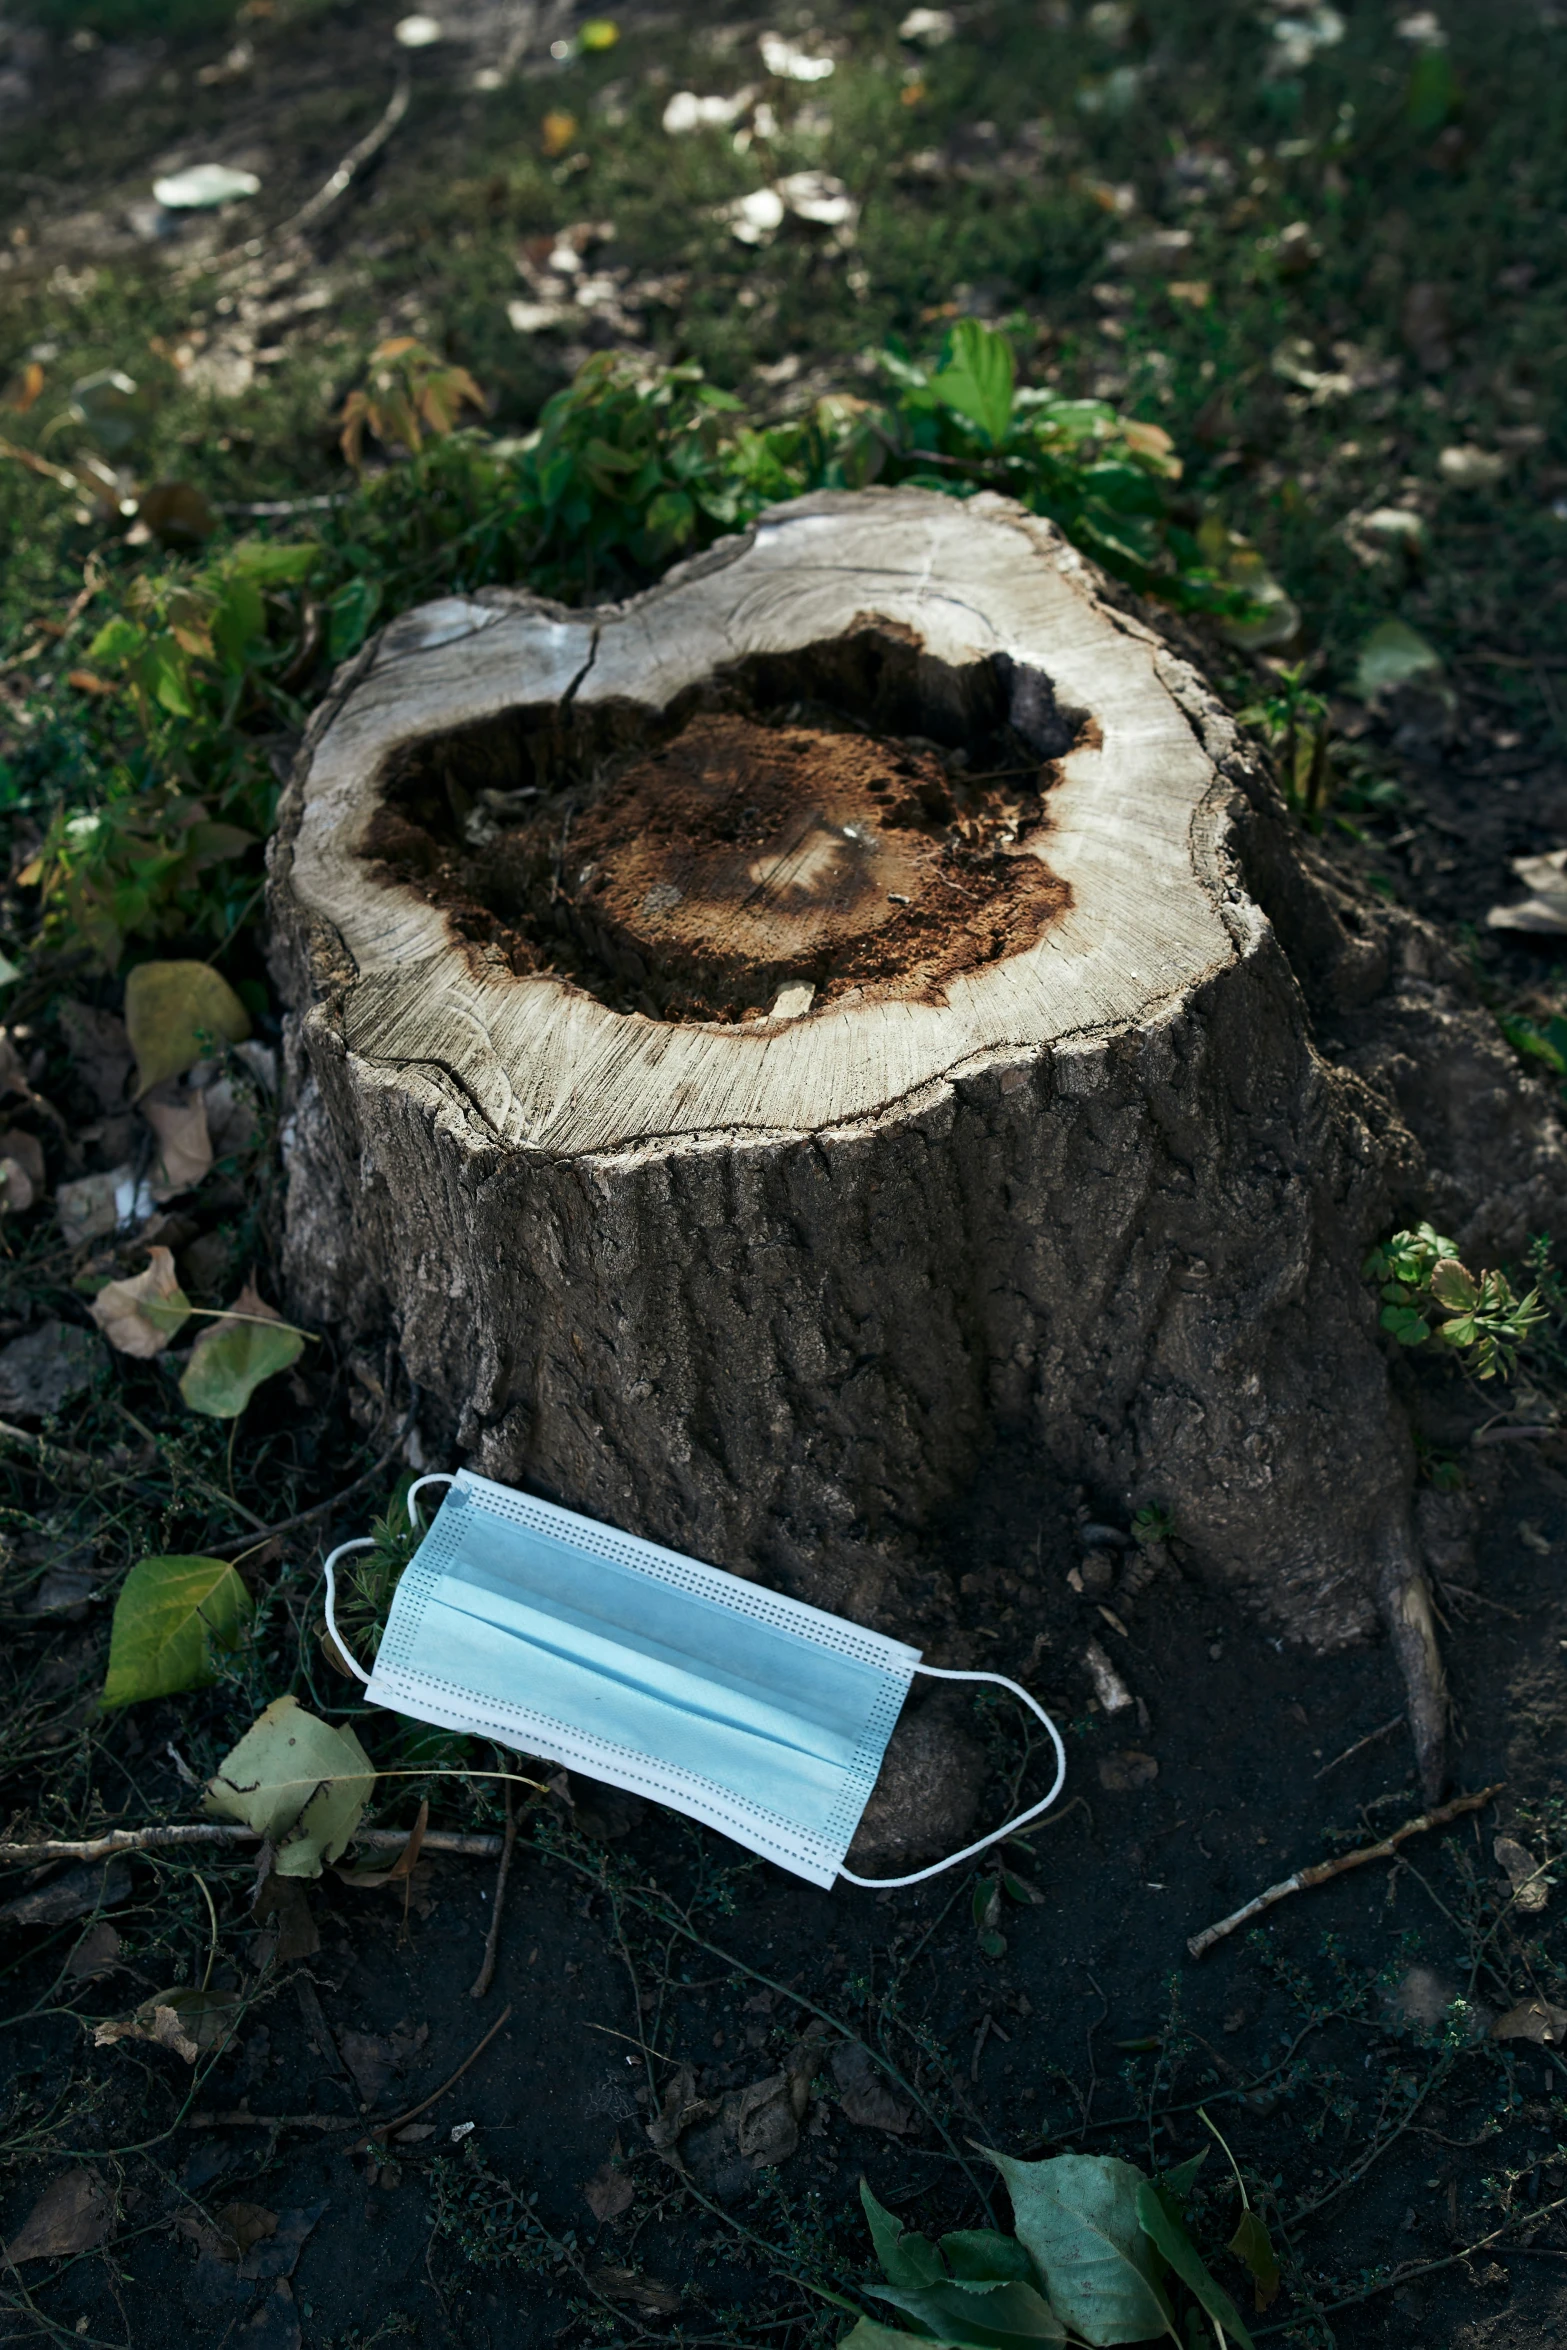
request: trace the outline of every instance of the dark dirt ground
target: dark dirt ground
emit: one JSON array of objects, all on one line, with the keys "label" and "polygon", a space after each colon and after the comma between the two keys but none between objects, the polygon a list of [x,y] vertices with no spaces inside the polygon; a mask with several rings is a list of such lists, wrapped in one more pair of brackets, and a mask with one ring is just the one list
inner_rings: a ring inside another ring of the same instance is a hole
[{"label": "dark dirt ground", "polygon": [[[26,1925],[1,1912],[0,2232],[9,2243],[49,2181],[86,2168],[114,2201],[114,2231],[79,2257],[9,2266],[0,2339],[343,2350],[396,2340],[502,2350],[562,2341],[826,2344],[844,2320],[811,2286],[842,2292],[870,2266],[858,2177],[912,2225],[976,2224],[988,2175],[975,2145],[1034,2155],[1080,2145],[1155,2165],[1199,2150],[1201,2104],[1228,2139],[1276,2233],[1286,2284],[1255,2332],[1318,2345],[1540,2350],[1567,2337],[1565,2064],[1552,2045],[1489,2037],[1492,2019],[1531,1997],[1567,2004],[1566,1891],[1523,1913],[1492,1854],[1504,1828],[1544,1859],[1567,1843],[1567,1446],[1466,1444],[1485,1403],[1452,1372],[1414,1361],[1400,1368],[1434,1451],[1461,1461],[1474,1524],[1460,1507],[1440,1596],[1455,1705],[1454,1788],[1507,1784],[1495,1803],[1359,1872],[1293,1898],[1195,1962],[1185,1939],[1291,1870],[1384,1834],[1420,1810],[1396,1673],[1384,1647],[1310,1660],[1172,1561],[1144,1592],[1074,1587],[1077,1497],[1044,1487],[1027,1457],[1000,1455],[932,1546],[930,1568],[956,1577],[962,1618],[939,1658],[1021,1675],[1067,1730],[1068,1800],[1009,1860],[1020,1898],[984,1869],[890,1896],[807,1890],[710,1835],[578,1783],[528,1819],[509,1880],[493,1988],[470,1998],[497,1889],[492,1860],[423,1860],[409,1889],[311,1888],[319,1951],[289,1962],[248,1914],[249,1864],[197,1857],[221,1929],[215,1981],[248,2001],[239,2035],[210,2074],[135,2041],[95,2050],[88,2027],[207,1962],[208,1918],[190,1868],[133,1860],[107,1880],[105,1917]],[[96,124],[96,167],[69,147],[21,200],[52,269],[135,246],[120,199],[200,124],[221,117],[237,160],[254,148],[280,209],[311,194],[390,83],[384,12],[337,10],[325,34],[266,53],[267,81],[168,89],[163,49],[117,102],[112,41],[59,66],[52,119]],[[1461,935],[1509,885],[1507,858],[1567,837],[1567,775],[1492,664],[1459,669],[1459,724],[1445,748],[1402,758],[1372,738],[1405,797],[1332,852]],[[17,1786],[36,1816],[77,1785],[108,1633],[102,1592],[56,1616],[3,1619],[15,1706],[40,1705]],[[174,1760],[224,1720],[216,1698],[142,1707],[91,1731],[95,1766],[128,1820],[189,1813]],[[342,1366],[312,1376],[288,1442],[312,1500],[359,1468]],[[756,2125],[723,2100],[810,2062],[822,2018],[831,2019],[796,2149],[755,2168]],[[1194,2231],[1239,2299],[1234,2183],[1215,2148],[1194,2207]],[[552,381],[499,325],[463,354],[520,414]],[[1478,968],[1498,999],[1556,998],[1551,957],[1487,943]],[[979,1711],[991,1817],[1028,1779],[1013,1714]],[[1139,1709],[1110,1721],[1092,1705],[1082,1651],[1092,1637],[1112,1656]],[[246,473],[243,433],[213,446],[216,488],[237,497],[292,490],[292,475]],[[439,2092],[510,2003],[509,2021],[403,2139],[363,2150],[365,2128]],[[301,1629],[314,1605],[315,1545],[284,1549],[277,1587]],[[698,2108],[673,2162],[647,2135],[672,2086]],[[448,289],[417,226],[416,299],[438,311]],[[717,349],[733,303],[719,279],[691,333]],[[495,1827],[497,1805],[471,1819],[433,1783],[433,1820]],[[447,177],[469,119],[455,105],[438,123]],[[316,392],[296,403],[317,454],[331,443]],[[903,2088],[849,2054],[858,2042],[897,2069]]]},{"label": "dark dirt ground", "polygon": [[[1562,1991],[1551,1910],[1523,1921],[1490,1854],[1498,1823],[1554,1848],[1567,1703],[1567,1476],[1526,1448],[1495,1448],[1473,1480],[1483,1565],[1445,1588],[1461,1789],[1507,1780],[1497,1806],[1407,1844],[1395,1859],[1298,1896],[1194,1963],[1183,1940],[1301,1863],[1392,1829],[1419,1810],[1393,1666],[1381,1648],[1312,1662],[1170,1564],[1140,1596],[1074,1594],[1071,1497],[1039,1491],[1025,1459],[997,1459],[947,1533],[942,1562],[961,1577],[965,1626],[950,1655],[1018,1669],[1069,1728],[1069,1803],[1008,1862],[1038,1901],[1001,1897],[1002,1956],[981,1950],[970,1872],[891,1896],[804,1888],[708,1834],[577,1782],[577,1825],[518,1845],[492,1990],[470,1999],[494,1895],[494,1864],[445,1857],[420,1864],[406,1920],[398,1889],[313,1888],[320,1953],[264,1977],[237,2039],[195,2098],[222,2126],[193,2127],[186,2065],[159,2050],[85,2058],[74,2015],[16,2020],[2,2042],[13,2121],[40,2118],[84,2060],[99,2089],[69,2148],[121,2184],[122,2219],[112,2249],[24,2279],[36,2317],[14,2312],[11,2339],[49,2328],[102,2341],[535,2344],[570,2337],[732,2342],[772,2339],[812,2313],[788,2272],[843,2285],[866,2257],[854,2188],[862,2173],[908,2224],[981,2224],[979,2144],[1030,2154],[1082,2145],[1154,2165],[1197,2151],[1204,2103],[1252,2179],[1270,2182],[1290,2281],[1271,2318],[1300,2340],[1316,2310],[1341,2344],[1525,2345],[1559,2339],[1567,2289],[1551,2239],[1519,2241],[1567,2189],[1559,2143],[1563,2064],[1552,2048],[1483,2038],[1489,2019],[1520,1996]],[[721,2120],[699,2118],[681,2141],[686,2177],[649,2143],[646,2124],[673,2082],[709,2101],[779,2073],[818,2017],[890,2058],[947,2132],[828,2056],[796,2151],[772,2167],[745,2160]],[[422,2120],[428,2135],[365,2153],[358,2077],[376,2115],[405,2113],[444,2082],[508,2005],[511,2020]],[[174,1706],[120,1721],[110,1739],[144,1797],[159,1796]],[[11,2002],[44,2004],[76,1926],[10,1937]],[[279,2230],[239,2263],[215,2255],[213,2217],[237,2203],[277,2213]],[[1113,1723],[1090,1706],[1081,1650],[1097,1634],[1139,1703]],[[987,1715],[991,1804],[1005,1800],[1021,1759],[1006,1708]],[[129,1947],[158,1882],[137,1862],[117,1925]],[[1211,2162],[1205,2236],[1229,2234],[1235,2193]],[[609,2165],[625,2209],[596,2220]],[[1358,2299],[1396,2261],[1409,2281]],[[12,2226],[43,2173],[12,2190]]]}]

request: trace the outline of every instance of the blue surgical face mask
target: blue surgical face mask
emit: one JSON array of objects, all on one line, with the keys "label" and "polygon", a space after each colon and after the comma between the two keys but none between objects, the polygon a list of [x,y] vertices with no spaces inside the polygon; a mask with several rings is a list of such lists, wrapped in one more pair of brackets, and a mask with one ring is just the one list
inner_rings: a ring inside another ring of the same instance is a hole
[{"label": "blue surgical face mask", "polygon": [[[1058,1731],[1024,1689],[998,1675],[924,1668],[916,1649],[675,1553],[464,1471],[451,1478],[420,1478],[408,1500],[434,1481],[450,1487],[434,1521],[399,1583],[372,1673],[365,1673],[344,1650],[333,1619],[335,1561],[364,1542],[341,1545],[326,1563],[328,1630],[375,1704],[456,1732],[480,1735],[678,1809],[813,1883],[910,1884],[951,1867],[1041,1815],[1064,1783],[1065,1757]],[[842,1867],[914,1673],[945,1679],[994,1682],[1014,1692],[1044,1724],[1056,1752],[1056,1782],[1039,1804],[958,1854],[904,1878],[865,1880]]]}]

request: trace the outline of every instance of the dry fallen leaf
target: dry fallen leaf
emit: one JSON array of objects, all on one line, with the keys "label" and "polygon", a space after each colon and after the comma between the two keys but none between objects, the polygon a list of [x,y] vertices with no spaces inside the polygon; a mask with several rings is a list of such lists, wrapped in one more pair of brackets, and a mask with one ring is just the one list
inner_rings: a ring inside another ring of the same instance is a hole
[{"label": "dry fallen leaf", "polygon": [[238,2016],[238,2002],[232,1995],[180,1987],[153,1994],[129,2018],[104,2020],[94,2027],[93,2045],[102,2049],[124,2039],[137,2039],[169,2050],[193,2066],[201,2055],[228,2040]]},{"label": "dry fallen leaf", "polygon": [[94,1174],[58,1185],[55,1192],[56,1208],[63,1235],[68,1245],[76,1248],[113,1232],[121,1222],[128,1222],[134,1213],[137,1191],[135,1169],[127,1163],[101,1174]]},{"label": "dry fallen leaf", "polygon": [[1516,2005],[1494,2020],[1491,2027],[1491,2037],[1498,2040],[1521,2040],[1547,2046],[1558,2046],[1567,2041],[1567,2011],[1538,1998]]},{"label": "dry fallen leaf", "polygon": [[65,1971],[70,1978],[84,1981],[96,1979],[112,1970],[117,1962],[122,1945],[121,1938],[114,1926],[106,1920],[99,1920],[78,1941],[67,1958]]},{"label": "dry fallen leaf", "polygon": [[1106,1714],[1112,1715],[1130,1709],[1134,1702],[1131,1694],[1099,1642],[1090,1640],[1085,1647],[1084,1657],[1098,1702]]},{"label": "dry fallen leaf", "polygon": [[1558,849],[1542,854],[1511,859],[1513,873],[1530,894],[1514,906],[1493,905],[1487,912],[1487,927],[1550,935],[1567,932],[1567,849]]},{"label": "dry fallen leaf", "polygon": [[633,2202],[635,2190],[631,2178],[611,2160],[607,2160],[581,2190],[594,2217],[601,2222],[611,2221],[623,2214]]},{"label": "dry fallen leaf", "polygon": [[236,2201],[225,2206],[214,2215],[217,2231],[230,2250],[227,2256],[237,2259],[250,2251],[253,2245],[274,2235],[278,2227],[278,2216],[274,2211],[256,2204]]},{"label": "dry fallen leaf", "polygon": [[43,2258],[68,2258],[95,2248],[109,2239],[114,2227],[114,2206],[106,2186],[96,2172],[85,2168],[66,2172],[46,2189],[22,2224],[20,2231],[5,2249],[9,2262],[17,2264]]},{"label": "dry fallen leaf", "polygon": [[1157,1758],[1134,1749],[1103,1757],[1098,1766],[1100,1785],[1108,1792],[1129,1792],[1149,1786],[1158,1776]]},{"label": "dry fallen leaf", "polygon": [[903,2135],[917,2128],[917,2118],[910,2107],[888,2087],[868,2051],[857,2042],[840,2042],[832,2049],[830,2063],[839,2102],[846,2118],[858,2126],[875,2128],[891,2134]]},{"label": "dry fallen leaf", "polygon": [[177,1280],[172,1253],[164,1246],[152,1246],[147,1269],[139,1275],[107,1284],[89,1306],[94,1320],[116,1350],[138,1359],[149,1359],[163,1351],[188,1317],[189,1307]]},{"label": "dry fallen leaf", "polygon": [[648,2279],[626,2266],[603,2266],[588,2272],[587,2281],[603,2298],[627,2302],[633,2306],[653,2314],[673,2314],[682,2306],[682,2297],[679,2292]]},{"label": "dry fallen leaf", "polygon": [[158,1139],[159,1149],[150,1182],[151,1197],[160,1204],[199,1185],[210,1170],[214,1154],[209,1133],[206,1102],[202,1090],[183,1092],[171,1083],[144,1097],[140,1106]]},{"label": "dry fallen leaf", "polygon": [[27,1131],[14,1129],[0,1134],[0,1212],[20,1213],[31,1207],[43,1190],[45,1182],[45,1165],[42,1147],[37,1137]]},{"label": "dry fallen leaf", "polygon": [[1521,1911],[1538,1912],[1547,1907],[1550,1889],[1543,1873],[1544,1866],[1522,1845],[1510,1837],[1498,1836],[1493,1845],[1493,1856],[1506,1875],[1513,1890],[1514,1905]]}]

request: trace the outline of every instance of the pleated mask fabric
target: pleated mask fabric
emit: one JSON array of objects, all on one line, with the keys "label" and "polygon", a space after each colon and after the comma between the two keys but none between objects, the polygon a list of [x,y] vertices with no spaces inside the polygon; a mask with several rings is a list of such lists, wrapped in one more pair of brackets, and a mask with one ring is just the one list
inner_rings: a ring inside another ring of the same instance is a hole
[{"label": "pleated mask fabric", "polygon": [[445,1482],[449,1490],[397,1588],[373,1669],[368,1675],[345,1648],[333,1618],[335,1560],[364,1543],[343,1543],[326,1563],[328,1627],[372,1703],[451,1731],[483,1736],[673,1807],[814,1884],[919,1882],[1015,1830],[1054,1800],[1066,1768],[1058,1733],[1027,1692],[1003,1680],[1045,1724],[1058,1754],[1057,1781],[1042,1804],[975,1845],[905,1879],[860,1879],[842,1867],[915,1672],[962,1680],[1002,1678],[923,1667],[916,1648],[465,1470],[418,1480],[409,1497],[411,1517],[420,1485]]}]

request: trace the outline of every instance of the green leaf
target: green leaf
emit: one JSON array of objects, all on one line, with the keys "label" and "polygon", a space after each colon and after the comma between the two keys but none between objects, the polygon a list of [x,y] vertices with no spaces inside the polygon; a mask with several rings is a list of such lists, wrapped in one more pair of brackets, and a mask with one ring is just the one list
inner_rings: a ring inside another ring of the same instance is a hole
[{"label": "green leaf", "polygon": [[861,2317],[849,2333],[840,2339],[837,2350],[908,2350],[908,2346],[921,2343],[928,2345],[929,2337],[885,2326],[868,2317]]},{"label": "green leaf", "polygon": [[1012,419],[1016,363],[1008,337],[974,318],[956,321],[949,339],[943,367],[930,381],[929,389],[943,404],[975,423],[996,446],[1005,439]]},{"label": "green leaf", "polygon": [[1063,2155],[1032,2164],[986,2151],[1008,2185],[1016,2231],[1045,2281],[1051,2305],[1070,2329],[1099,2350],[1104,2346],[1142,2341],[1174,2330],[1172,2313],[1155,2277],[1153,2257],[1137,2213],[1137,2193],[1145,2178],[1134,2166],[1111,2156]]},{"label": "green leaf", "polygon": [[1014,2238],[989,2229],[954,2231],[940,2238],[940,2248],[953,2278],[970,2282],[1035,2281],[1034,2268],[1026,2249]]},{"label": "green leaf", "polygon": [[1259,2314],[1265,2313],[1277,2296],[1281,2281],[1279,2265],[1266,2226],[1254,2210],[1247,2208],[1242,2213],[1228,2248],[1249,2272],[1253,2280],[1256,2308]]},{"label": "green leaf", "polygon": [[1138,2187],[1136,2201],[1138,2219],[1145,2233],[1216,2324],[1244,2350],[1253,2350],[1252,2339],[1231,2298],[1212,2276],[1189,2236],[1174,2202],[1156,2182],[1144,2181]]},{"label": "green leaf", "polygon": [[870,2229],[875,2253],[887,2281],[894,2286],[921,2286],[941,2281],[944,2273],[940,2253],[923,2235],[905,2230],[900,2222],[879,2203],[862,2176],[860,2183],[860,2198]]},{"label": "green leaf", "polygon": [[1162,2193],[1172,2198],[1182,2207],[1212,2149],[1204,2146],[1196,2155],[1158,2175],[1157,2183]]},{"label": "green leaf", "polygon": [[344,582],[327,603],[328,627],[327,650],[329,659],[335,663],[347,659],[360,648],[369,632],[380,606],[382,592],[381,583],[373,578],[360,577]]},{"label": "green leaf", "polygon": [[129,1039],[137,1059],[137,1098],[165,1079],[181,1075],[198,1061],[211,1055],[223,1042],[240,1042],[251,1034],[250,1018],[228,982],[208,964],[194,961],[140,963],[130,972],[125,985],[124,1016]]},{"label": "green leaf", "polygon": [[1480,1301],[1480,1287],[1476,1280],[1457,1259],[1448,1258],[1439,1261],[1433,1269],[1430,1279],[1430,1288],[1438,1303],[1452,1311],[1471,1311]]},{"label": "green leaf", "polygon": [[1408,624],[1398,619],[1387,619],[1373,629],[1363,644],[1356,670],[1355,691],[1368,701],[1381,692],[1392,690],[1416,678],[1440,679],[1443,667],[1442,660],[1430,643]]},{"label": "green leaf", "polygon": [[319,1877],[324,1861],[337,1861],[352,1838],[374,1785],[375,1772],[352,1729],[329,1725],[303,1711],[294,1697],[285,1695],[268,1706],[209,1780],[203,1808],[209,1815],[234,1819],[255,1829],[277,1848],[275,1867],[280,1876]]},{"label": "green leaf", "polygon": [[146,643],[145,631],[127,618],[121,616],[110,620],[93,638],[87,650],[88,663],[96,667],[126,666],[140,654]]},{"label": "green leaf", "polygon": [[254,581],[262,587],[296,583],[308,577],[320,560],[322,552],[319,542],[310,540],[280,544],[259,540],[246,540],[236,545],[225,558],[225,568],[232,573]]},{"label": "green leaf", "polygon": [[864,2289],[914,2318],[933,2340],[954,2350],[1023,2350],[1026,2344],[1066,2342],[1066,2330],[1057,2314],[1032,2285],[1018,2281],[978,2284],[948,2281],[917,2287],[868,2286]]},{"label": "green leaf", "polygon": [[303,1350],[303,1334],[282,1322],[248,1284],[224,1318],[209,1325],[197,1340],[180,1383],[180,1395],[190,1410],[219,1419],[238,1418],[259,1384],[294,1364]]},{"label": "green leaf", "polygon": [[117,1597],[112,1624],[109,1663],[101,1702],[106,1709],[205,1687],[219,1677],[214,1651],[232,1653],[239,1645],[253,1613],[251,1598],[235,1568],[229,1562],[202,1556],[147,1556],[132,1567]]},{"label": "green leaf", "polygon": [[1384,1307],[1379,1318],[1380,1326],[1394,1336],[1399,1344],[1411,1347],[1425,1342],[1431,1335],[1430,1327],[1420,1313],[1410,1307],[1389,1304]]},{"label": "green leaf", "polygon": [[1451,59],[1445,47],[1422,45],[1412,65],[1405,101],[1406,114],[1411,129],[1421,136],[1439,130],[1458,109],[1458,82]]}]

